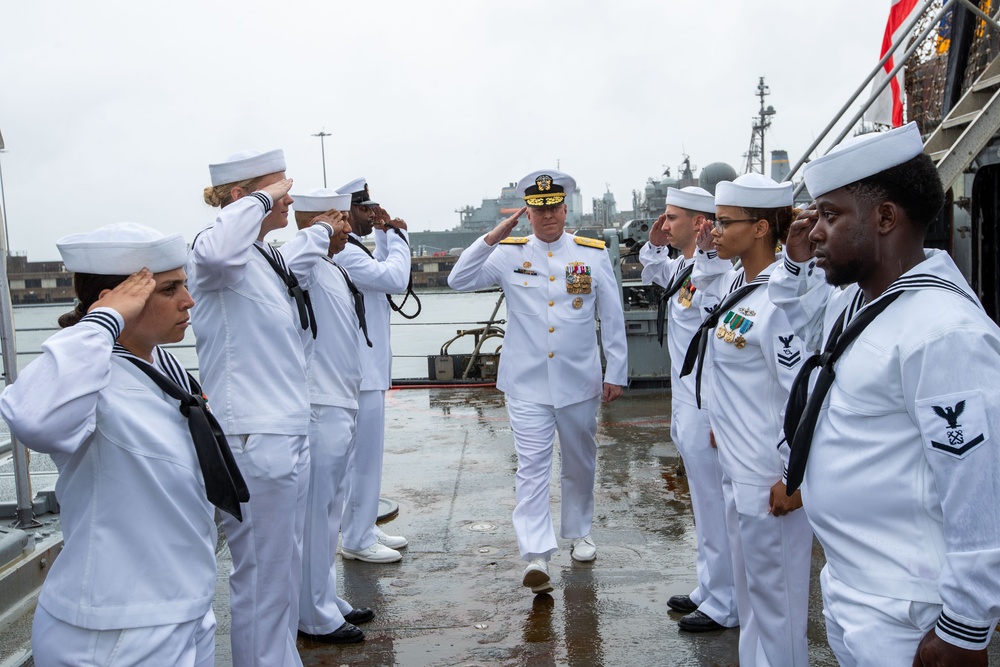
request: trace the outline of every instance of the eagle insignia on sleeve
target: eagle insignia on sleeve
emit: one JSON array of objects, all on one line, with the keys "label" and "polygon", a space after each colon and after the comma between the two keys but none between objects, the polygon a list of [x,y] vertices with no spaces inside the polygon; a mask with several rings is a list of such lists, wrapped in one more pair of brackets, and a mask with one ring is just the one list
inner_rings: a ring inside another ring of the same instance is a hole
[{"label": "eagle insignia on sleeve", "polygon": [[777,349],[776,354],[777,363],[781,366],[790,369],[795,367],[802,359],[802,355],[800,349],[793,349],[791,346],[795,338],[794,333],[788,333],[784,335],[778,334],[775,339],[781,344],[781,348]]},{"label": "eagle insignia on sleeve", "polygon": [[930,449],[960,459],[987,441],[989,436],[982,398],[977,391],[969,394],[938,397],[917,402],[917,413],[925,445]]}]

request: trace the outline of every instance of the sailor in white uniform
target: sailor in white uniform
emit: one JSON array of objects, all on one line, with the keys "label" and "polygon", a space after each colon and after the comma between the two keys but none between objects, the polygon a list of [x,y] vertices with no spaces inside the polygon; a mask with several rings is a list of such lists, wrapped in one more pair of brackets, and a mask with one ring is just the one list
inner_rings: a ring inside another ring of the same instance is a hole
[{"label": "sailor in white uniform", "polygon": [[[667,602],[671,609],[686,614],[679,622],[679,630],[701,632],[738,626],[738,622],[730,551],[722,489],[722,474],[717,450],[711,442],[708,410],[697,407],[693,375],[679,378],[688,344],[707,314],[718,302],[716,296],[706,299],[704,293],[694,288],[691,279],[699,227],[715,217],[714,196],[703,188],[693,187],[668,188],[665,211],[652,226],[647,243],[642,246],[638,257],[643,265],[642,278],[644,284],[656,283],[666,289],[661,299],[657,322],[658,336],[662,336],[664,315],[671,369],[671,437],[682,458],[689,484],[697,538],[697,566],[698,586],[688,595],[675,595]],[[733,269],[731,262],[717,258],[711,250],[705,271],[721,274]],[[676,258],[669,257],[669,246],[681,252]]]},{"label": "sailor in white uniform", "polygon": [[[701,232],[693,279],[697,288],[722,300],[691,341],[682,373],[693,372],[697,391],[708,396],[710,421],[719,453],[741,633],[739,649],[741,666],[800,667],[808,664],[806,633],[812,534],[798,497],[788,499],[783,486],[782,414],[791,383],[803,361],[804,347],[782,312],[770,302],[765,284],[777,264],[775,247],[792,221],[792,183],[779,184],[759,174],[746,174],[731,182],[719,182],[716,191],[716,221]],[[742,266],[719,276],[714,270],[703,270],[710,262],[706,252],[713,245],[721,259],[739,258]],[[705,352],[712,356],[708,376],[701,376]]]},{"label": "sailor in white uniform", "polygon": [[[596,415],[600,401],[611,402],[620,396],[627,381],[627,353],[620,291],[603,242],[564,233],[567,210],[564,200],[576,189],[573,178],[554,169],[530,173],[517,186],[527,205],[466,248],[449,275],[449,285],[455,290],[476,290],[500,284],[507,300],[508,324],[498,371],[497,388],[505,393],[518,461],[513,522],[521,556],[528,564],[521,583],[537,594],[552,590],[546,562],[558,548],[549,507],[549,491],[555,435],[559,434],[562,467],[560,536],[572,540],[572,559],[579,561],[593,561],[597,551],[591,535],[596,457]],[[528,237],[509,237],[525,210],[534,233]],[[603,380],[594,320],[599,314],[603,349],[607,362]]]},{"label": "sailor in white uniform", "polygon": [[[250,489],[251,501],[244,508],[245,520],[241,525],[223,517],[234,565],[230,578],[233,662],[237,666],[258,665],[272,667],[301,664],[295,645],[298,622],[298,595],[301,584],[301,547],[308,487],[309,455],[307,444],[309,401],[305,357],[299,330],[316,331],[309,300],[296,279],[328,252],[332,228],[323,222],[301,231],[278,252],[263,240],[269,232],[286,226],[291,181],[285,178],[283,153],[279,150],[263,153],[245,152],[209,166],[213,186],[204,192],[207,204],[223,207],[214,225],[200,232],[192,243],[188,264],[189,285],[197,303],[192,314],[202,379]],[[285,263],[284,252],[295,258],[295,263]]]},{"label": "sailor in white uniform", "polygon": [[1000,334],[954,263],[943,251],[923,249],[926,230],[946,202],[937,173],[923,146],[918,127],[913,123],[886,133],[864,135],[811,162],[803,175],[816,204],[793,224],[784,265],[775,271],[768,291],[798,331],[831,356],[821,359],[811,394],[790,401],[792,447],[787,488],[801,484],[803,504],[828,561],[821,575],[828,640],[842,666],[987,665],[986,649],[1000,615],[1000,460],[995,436],[1000,433],[1000,408],[994,395],[1000,383]]},{"label": "sailor in white uniform", "polygon": [[[369,337],[373,347],[362,346],[361,355],[363,377],[359,399],[356,440],[351,457],[342,523],[341,553],[345,559],[379,563],[398,562],[402,557],[398,550],[408,546],[405,537],[385,534],[376,524],[381,486],[385,428],[385,393],[391,385],[390,306],[388,295],[406,292],[410,278],[411,255],[404,221],[398,218],[390,220],[377,203],[371,200],[366,179],[359,178],[338,188],[338,192],[352,196],[350,220],[352,231],[346,248],[338,255],[337,264],[344,267],[364,296]],[[374,232],[375,253],[365,247],[361,239]]]},{"label": "sailor in white uniform", "polygon": [[[213,666],[215,621],[212,608],[216,577],[215,547],[217,539],[213,503],[238,516],[247,491],[221,433],[216,437],[202,402],[200,388],[172,355],[158,346],[183,339],[193,301],[185,286],[186,243],[178,233],[168,236],[136,223],[119,223],[57,241],[66,268],[73,272],[79,306],[59,319],[64,328],[42,344],[42,352],[0,396],[0,411],[16,437],[33,450],[49,453],[60,471],[56,489],[65,544],[43,585],[35,613],[32,639],[34,664],[41,666],[154,665]],[[196,436],[196,416],[205,428]]]},{"label": "sailor in white uniform", "polygon": [[351,195],[338,195],[334,190],[318,189],[303,195],[293,195],[297,227],[304,229],[318,222],[330,224],[334,230],[328,253],[300,278],[302,286],[309,290],[320,333],[315,340],[307,330],[301,330],[305,348],[311,408],[309,442],[311,467],[303,552],[303,576],[300,600],[299,634],[315,641],[337,644],[361,642],[365,634],[354,625],[372,620],[374,613],[370,608],[355,608],[337,595],[336,552],[344,503],[344,491],[349,458],[354,442],[359,395],[362,378],[361,349],[367,346],[364,298],[345,270],[335,263],[335,256],[345,248],[351,228],[347,218]]}]

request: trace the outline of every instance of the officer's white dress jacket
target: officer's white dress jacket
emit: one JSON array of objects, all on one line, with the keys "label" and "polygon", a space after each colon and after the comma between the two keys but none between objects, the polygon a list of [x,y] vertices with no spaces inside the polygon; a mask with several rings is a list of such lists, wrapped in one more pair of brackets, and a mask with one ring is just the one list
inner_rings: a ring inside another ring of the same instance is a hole
[{"label": "officer's white dress jacket", "polygon": [[[823,545],[831,575],[858,590],[886,597],[944,604],[935,632],[944,640],[968,648],[985,648],[1000,613],[1000,406],[995,395],[1000,384],[1000,331],[984,312],[957,267],[945,252],[925,249],[926,259],[892,284],[886,293],[904,289],[903,294],[872,321],[848,348],[835,366],[836,376],[817,424],[802,488],[803,503],[814,530]],[[826,285],[824,271],[809,263],[784,262],[772,278],[769,292],[803,336],[822,342],[845,307],[856,313],[864,300],[856,284],[843,290]]]},{"label": "officer's white dress jacket", "polygon": [[[689,343],[704,319],[718,302],[718,294],[706,295],[704,291],[695,289],[689,306],[685,306],[679,293],[673,295],[668,302],[666,317],[666,342],[671,363],[671,400],[693,406],[697,405],[695,394],[695,377],[693,373],[681,378],[680,372]],[[641,277],[643,284],[657,284],[665,288],[670,287],[676,277],[695,261],[694,256],[687,260],[681,255],[670,259],[668,247],[645,243],[640,250],[639,259],[643,266]],[[703,268],[703,275],[720,275],[732,269],[732,263],[718,258],[713,250],[705,255],[708,260]],[[706,359],[704,373],[709,374],[710,359]],[[707,407],[707,394],[703,397],[703,406]]]},{"label": "officer's white dress jacket", "polygon": [[[304,350],[298,332],[302,330],[294,300],[288,295],[287,288],[254,244],[268,249],[267,245],[256,242],[261,222],[272,205],[267,194],[258,191],[223,208],[214,225],[200,232],[193,242],[187,265],[188,287],[196,303],[191,312],[203,387],[211,400],[212,409],[226,434],[266,433],[284,435],[307,435],[309,408]],[[282,255],[296,258],[287,267],[299,276],[329,250],[329,227],[316,225],[300,231],[282,249]]]},{"label": "officer's white dress jacket", "polygon": [[354,299],[341,270],[329,257],[324,257],[302,276],[300,284],[309,289],[319,329],[319,335],[315,340],[309,331],[301,331],[306,356],[310,404],[329,405],[357,410],[362,377],[361,349],[366,347],[355,310]]},{"label": "officer's white dress jacket", "polygon": [[[623,386],[627,384],[627,351],[620,291],[606,250],[578,244],[571,234],[563,233],[554,243],[545,243],[533,236],[488,246],[483,235],[464,251],[450,273],[448,283],[454,289],[464,291],[498,285],[503,289],[507,303],[508,321],[498,370],[497,389],[518,399],[560,408],[601,395],[603,390],[600,354],[596,338],[595,313],[600,319],[606,367],[603,382]],[[571,261],[590,268],[592,286],[589,294],[572,294],[567,291],[566,274]]]},{"label": "officer's white dress jacket", "polygon": [[[769,300],[766,282],[779,262],[774,262],[751,281],[762,285],[721,314],[716,329],[709,333],[707,352],[711,361],[710,371],[703,376],[702,393],[707,391],[711,423],[719,451],[720,463],[728,476],[736,482],[758,486],[770,486],[781,480],[787,463],[788,448],[784,441],[783,415],[791,385],[804,360],[805,348],[801,337],[796,334],[783,311]],[[744,270],[734,268],[723,274],[717,274],[711,266],[713,259],[699,250],[692,279],[698,288],[720,301],[746,284]],[[731,329],[735,326],[747,343],[741,348],[715,335],[719,326]]]},{"label": "officer's white dress jacket", "polygon": [[[361,387],[363,391],[390,389],[391,379],[390,308],[386,295],[405,292],[410,278],[411,256],[405,230],[400,230],[402,237],[394,231],[373,230],[376,246],[373,258],[360,248],[350,243],[336,257],[337,264],[345,268],[356,285],[364,293],[369,337],[373,346],[362,345],[361,354],[363,379]],[[360,241],[360,237],[352,233],[351,236]]]},{"label": "officer's white dress jacket", "polygon": [[[111,353],[124,321],[113,309],[97,308],[77,324],[53,335],[42,346],[42,352],[0,396],[0,411],[16,437],[33,450],[50,454],[60,472],[56,488],[65,546],[50,570],[38,601],[53,617],[75,626],[95,630],[179,624],[203,617],[210,610],[216,582],[214,507],[207,501],[204,483],[187,422],[179,410],[179,403],[165,394],[127,360]],[[158,347],[153,353],[160,370],[189,388],[179,362]]]}]

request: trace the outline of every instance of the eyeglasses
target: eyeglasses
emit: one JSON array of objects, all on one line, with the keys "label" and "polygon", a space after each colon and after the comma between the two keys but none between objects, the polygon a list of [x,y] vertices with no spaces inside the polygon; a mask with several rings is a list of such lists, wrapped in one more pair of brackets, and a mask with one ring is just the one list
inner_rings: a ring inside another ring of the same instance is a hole
[{"label": "eyeglasses", "polygon": [[744,222],[756,222],[758,219],[750,218],[745,219],[717,219],[712,221],[713,227],[717,232],[724,232],[727,227],[732,224]]}]

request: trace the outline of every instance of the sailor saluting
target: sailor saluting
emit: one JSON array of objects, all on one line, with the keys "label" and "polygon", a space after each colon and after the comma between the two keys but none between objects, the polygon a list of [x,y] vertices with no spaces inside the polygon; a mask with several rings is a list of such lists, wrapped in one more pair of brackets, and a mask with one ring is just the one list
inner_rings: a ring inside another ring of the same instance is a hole
[{"label": "sailor saluting", "polygon": [[241,501],[247,501],[247,490],[217,424],[205,408],[200,388],[174,357],[157,346],[182,340],[188,323],[188,311],[194,303],[185,286],[186,245],[179,233],[168,236],[136,223],[119,223],[57,241],[66,268],[73,272],[79,306],[59,319],[64,329],[43,343],[42,353],[0,397],[0,411],[15,435],[30,448],[50,454],[60,471],[57,487],[65,546],[44,583],[35,614],[32,639],[35,664],[49,666],[122,664],[213,665],[216,621],[211,607],[216,581],[214,503],[239,521]]},{"label": "sailor saluting", "polygon": [[301,664],[295,644],[301,576],[301,552],[309,474],[308,427],[310,414],[305,355],[299,331],[308,330],[312,336],[317,330],[309,301],[297,278],[327,255],[333,228],[323,221],[301,231],[279,251],[263,240],[268,234],[287,225],[291,180],[286,179],[283,151],[262,152],[244,152],[209,166],[212,187],[204,189],[205,203],[223,207],[214,225],[200,232],[193,241],[188,262],[189,283],[198,304],[191,311],[201,372],[213,406],[251,491],[243,524],[223,518],[234,564],[230,579],[232,618],[231,639],[234,665],[278,667]]},{"label": "sailor saluting", "polygon": [[786,427],[793,445],[786,481],[792,491],[801,483],[804,508],[828,559],[821,578],[828,641],[841,665],[987,665],[986,649],[1000,615],[1000,464],[996,438],[1000,430],[1000,410],[995,395],[1000,382],[1000,331],[987,315],[957,266],[943,250],[924,249],[925,234],[947,199],[915,122],[905,127],[848,141],[807,165],[803,178],[816,203],[791,225],[785,262],[773,274],[768,291],[799,333],[825,352],[805,368],[818,368],[813,390],[805,397],[810,375],[804,372],[789,403]]},{"label": "sailor saluting", "polygon": [[[500,284],[506,296],[509,322],[500,359],[497,387],[505,393],[518,459],[513,522],[522,558],[529,563],[521,581],[535,593],[552,591],[546,562],[558,548],[549,507],[549,484],[555,435],[559,434],[562,464],[562,502],[561,537],[572,540],[572,559],[582,562],[595,559],[597,550],[590,536],[593,513],[596,454],[597,409],[602,398],[608,403],[619,397],[627,380],[626,342],[620,292],[603,242],[564,233],[567,211],[564,201],[575,189],[574,178],[554,170],[542,170],[525,176],[517,186],[527,204],[465,250],[449,275],[449,285],[456,290],[474,290]],[[526,210],[534,235],[518,238],[508,237]],[[600,315],[603,349],[608,365],[603,379],[594,323],[595,313]]]},{"label": "sailor saluting", "polygon": [[[679,378],[688,343],[701,324],[706,312],[719,303],[716,294],[706,299],[704,291],[695,289],[691,277],[694,267],[698,231],[701,225],[715,218],[715,200],[712,194],[698,186],[680,189],[668,188],[665,209],[651,228],[648,242],[642,246],[639,255],[644,283],[657,283],[666,289],[660,299],[657,317],[657,333],[662,346],[665,318],[668,351],[671,361],[671,406],[670,435],[683,459],[688,479],[697,536],[697,562],[698,586],[688,595],[673,595],[667,603],[670,608],[685,615],[679,622],[679,629],[691,632],[713,631],[738,625],[732,565],[722,489],[722,472],[717,449],[711,443],[708,411],[697,406],[694,377]],[[718,259],[713,249],[706,269],[721,274],[733,269],[730,261]],[[677,258],[669,258],[668,244],[680,251]]]},{"label": "sailor saluting", "polygon": [[[777,264],[775,248],[792,221],[792,184],[778,183],[760,174],[746,174],[731,182],[720,182],[715,192],[716,220],[701,230],[693,277],[697,289],[722,300],[691,341],[681,375],[695,371],[696,391],[707,396],[710,421],[719,454],[733,562],[740,630],[740,665],[761,664],[756,656],[765,656],[769,665],[808,665],[806,631],[812,534],[804,513],[796,510],[798,498],[788,499],[782,482],[783,460],[778,447],[783,440],[781,414],[792,382],[802,362],[803,347],[784,315],[768,299],[767,280]],[[739,258],[743,266],[721,275],[705,269],[710,263],[706,252],[713,246],[721,259]],[[711,373],[702,384],[700,367],[707,352],[712,358]]]}]

